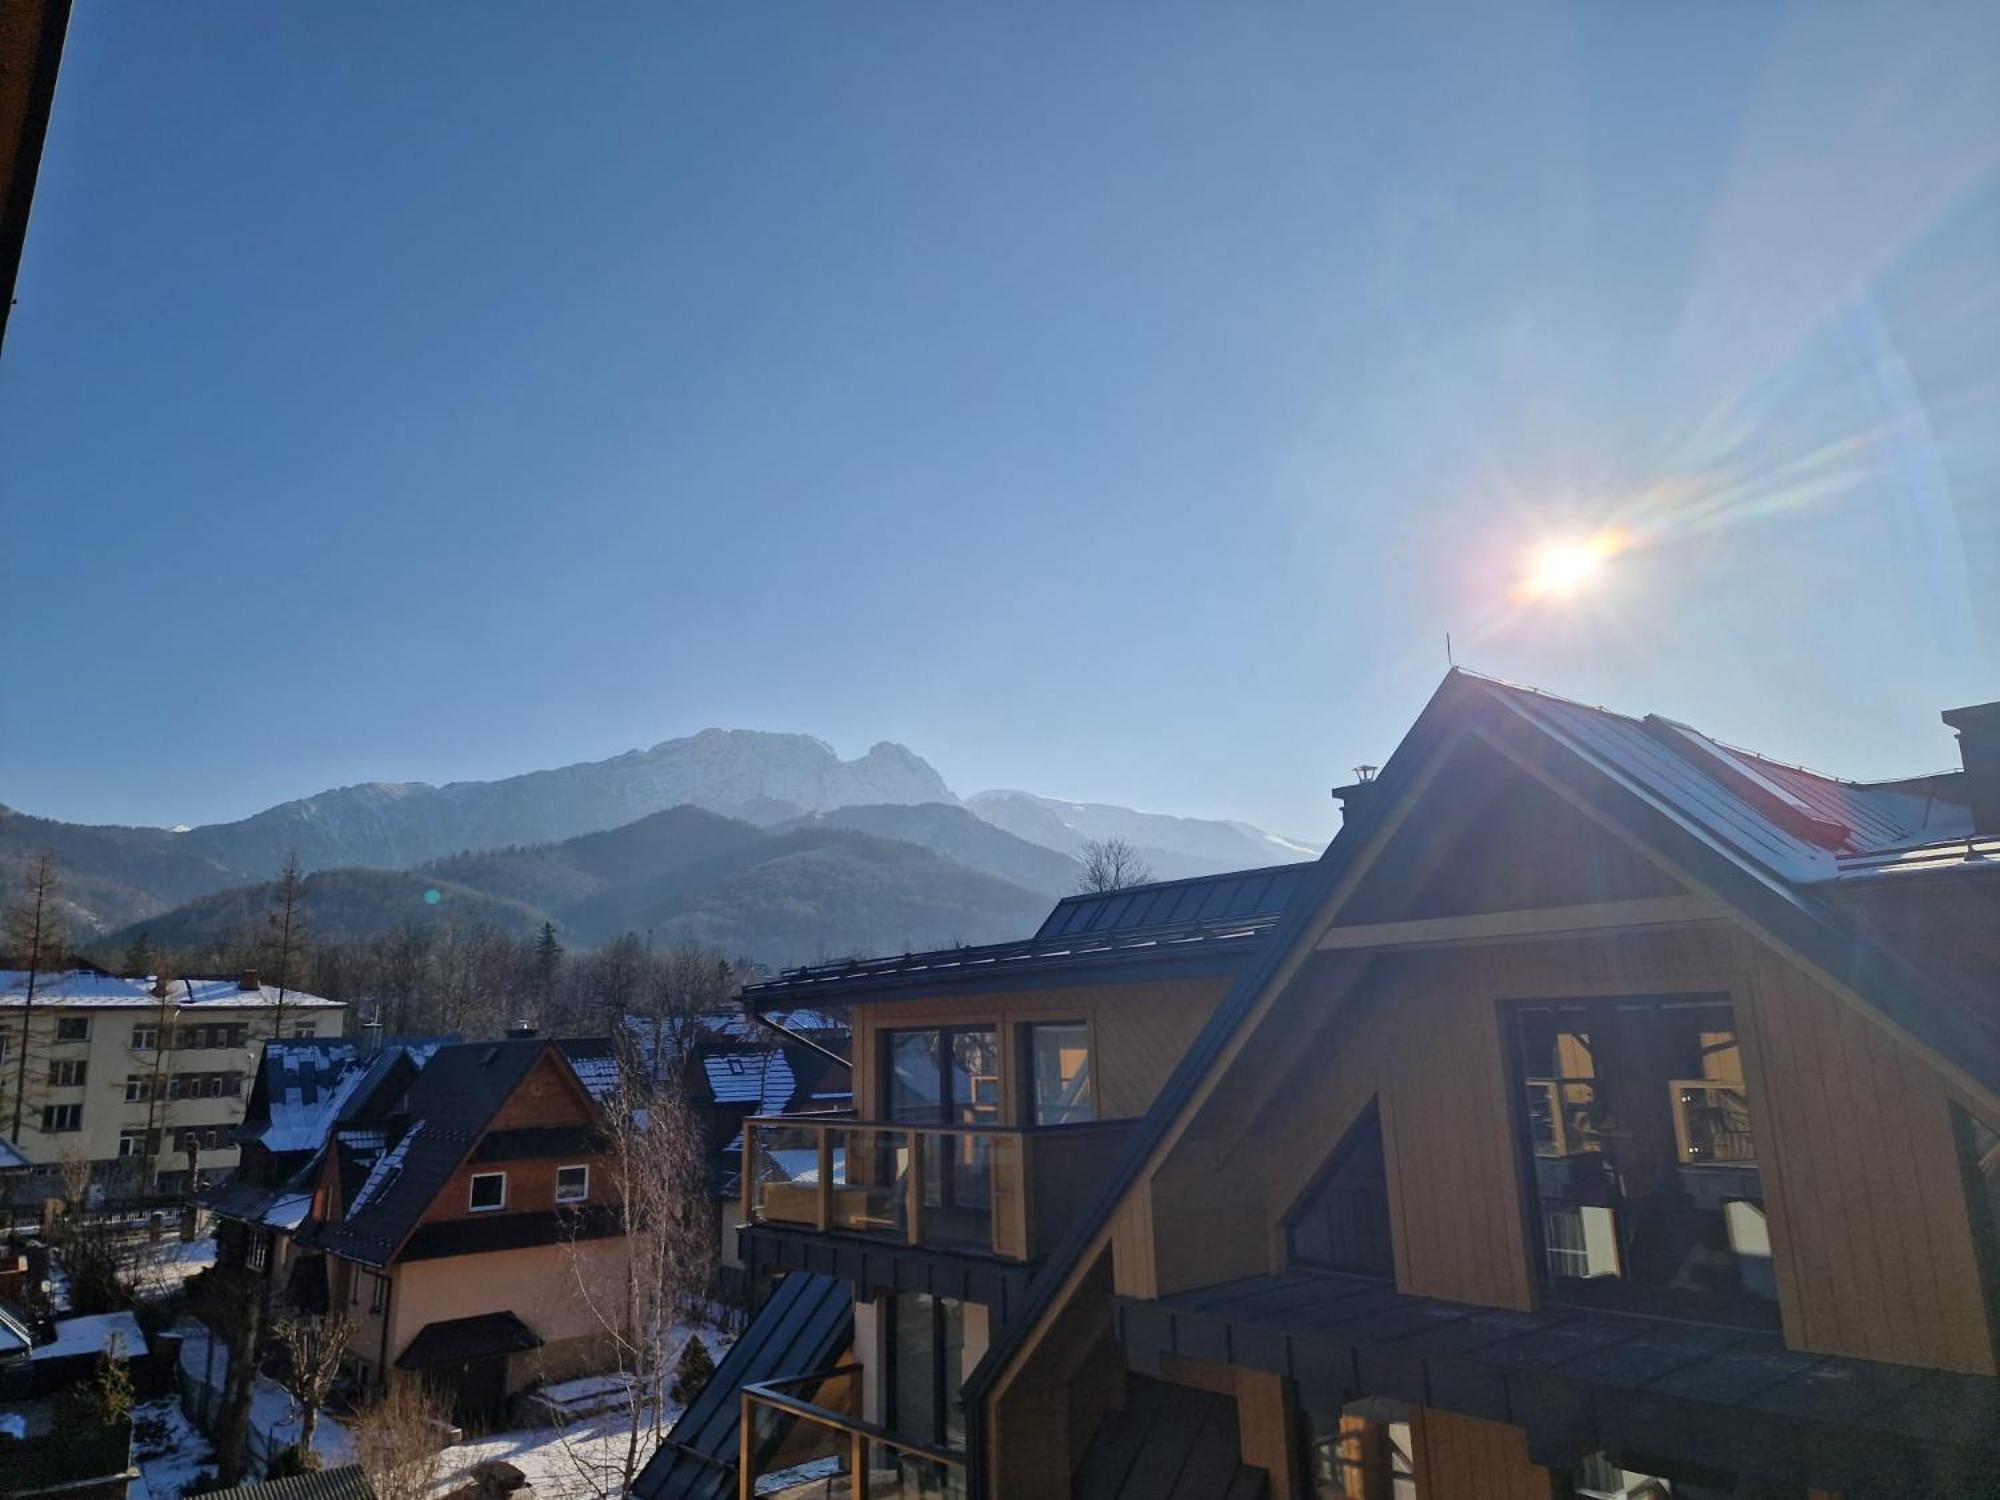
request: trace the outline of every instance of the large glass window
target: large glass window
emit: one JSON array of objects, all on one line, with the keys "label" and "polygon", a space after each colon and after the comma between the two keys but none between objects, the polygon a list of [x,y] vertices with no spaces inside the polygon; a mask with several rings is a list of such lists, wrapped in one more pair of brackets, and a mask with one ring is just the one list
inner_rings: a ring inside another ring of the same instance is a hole
[{"label": "large glass window", "polygon": [[1419,1500],[1413,1461],[1412,1429],[1407,1410],[1396,1403],[1374,1399],[1352,1402],[1337,1412],[1305,1412],[1303,1426],[1307,1447],[1307,1493],[1311,1500]]},{"label": "large glass window", "polygon": [[1091,1064],[1088,1025],[1084,1022],[1034,1023],[1026,1028],[1029,1077],[1030,1124],[1048,1126],[1086,1123],[1095,1119],[1093,1070]]},{"label": "large glass window", "polygon": [[962,1390],[964,1371],[963,1306],[959,1301],[906,1292],[889,1299],[890,1341],[890,1426],[899,1434],[934,1446],[963,1447],[964,1437]]},{"label": "large glass window", "polygon": [[1519,1007],[1513,1017],[1515,1083],[1521,1092],[1545,1285],[1566,1300],[1770,1322],[1776,1290],[1741,1057],[1731,1007],[1725,1001],[1622,999]]},{"label": "large glass window", "polygon": [[1288,1245],[1294,1263],[1360,1274],[1393,1277],[1394,1267],[1387,1178],[1378,1105],[1372,1102],[1336,1147],[1319,1182],[1311,1189],[1288,1227]]},{"label": "large glass window", "polygon": [[[889,1117],[894,1123],[942,1127],[993,1126],[1001,1123],[999,1052],[994,1029],[957,1029],[890,1032],[886,1038]],[[992,1242],[993,1139],[985,1134],[945,1128],[923,1132],[923,1196],[926,1242],[981,1247]],[[878,1149],[889,1154],[907,1149],[890,1132],[882,1132]],[[878,1181],[893,1181],[897,1168],[886,1158],[877,1165]]]}]

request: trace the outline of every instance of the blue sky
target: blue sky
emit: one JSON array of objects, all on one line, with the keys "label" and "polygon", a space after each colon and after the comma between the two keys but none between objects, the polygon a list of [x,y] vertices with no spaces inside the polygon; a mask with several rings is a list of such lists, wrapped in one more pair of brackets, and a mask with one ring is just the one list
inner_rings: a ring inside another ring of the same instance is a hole
[{"label": "blue sky", "polygon": [[[0,802],[51,817],[161,823],[220,820],[335,783],[485,777],[613,753],[713,724],[812,731],[850,755],[885,737],[908,742],[964,793],[995,784],[1329,834],[1328,787],[1387,752],[1443,672],[1448,631],[1460,663],[1610,706],[1687,718],[1723,738],[1848,775],[1897,775],[1954,763],[1940,708],[2000,696],[2000,29],[1991,6],[1387,6],[159,5],[91,0],[76,9],[0,382],[0,479],[9,645],[0,656]],[[1578,598],[1521,600],[1523,562],[1544,539],[1610,533],[1624,548]]]}]

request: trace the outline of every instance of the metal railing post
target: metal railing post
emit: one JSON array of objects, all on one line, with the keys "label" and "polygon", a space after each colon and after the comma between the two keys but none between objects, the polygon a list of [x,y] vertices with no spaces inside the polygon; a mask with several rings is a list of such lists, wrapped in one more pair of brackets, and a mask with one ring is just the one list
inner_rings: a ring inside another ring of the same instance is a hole
[{"label": "metal railing post", "polygon": [[922,1244],[925,1151],[923,1133],[912,1128],[908,1133],[909,1155],[906,1185],[906,1220],[907,1242],[912,1245]]}]

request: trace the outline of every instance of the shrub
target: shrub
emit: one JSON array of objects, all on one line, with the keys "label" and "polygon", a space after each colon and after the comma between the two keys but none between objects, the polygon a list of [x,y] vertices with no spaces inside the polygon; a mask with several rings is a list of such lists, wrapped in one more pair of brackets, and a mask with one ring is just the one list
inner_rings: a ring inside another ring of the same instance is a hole
[{"label": "shrub", "polygon": [[715,1371],[714,1362],[699,1334],[690,1336],[679,1357],[670,1389],[671,1399],[677,1404],[685,1406],[691,1403],[713,1376]]}]

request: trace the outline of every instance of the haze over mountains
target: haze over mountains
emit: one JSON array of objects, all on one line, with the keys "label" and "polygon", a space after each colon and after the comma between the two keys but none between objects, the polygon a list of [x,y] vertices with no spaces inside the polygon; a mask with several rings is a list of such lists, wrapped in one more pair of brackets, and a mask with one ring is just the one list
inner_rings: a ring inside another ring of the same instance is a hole
[{"label": "haze over mountains", "polygon": [[655,926],[785,961],[826,951],[995,940],[1027,932],[1052,898],[1073,889],[1082,870],[1075,857],[1086,838],[1124,837],[1162,878],[1310,858],[1318,850],[1238,823],[1182,818],[995,790],[961,800],[925,760],[888,741],[849,761],[809,735],[710,730],[619,756],[487,782],[359,784],[280,804],[243,820],[185,830],[66,824],[0,808],[0,877],[12,884],[25,860],[48,848],[61,864],[72,925],[79,936],[105,935],[140,921],[163,943],[213,932],[256,911],[259,893],[222,894],[268,881],[293,849],[307,870],[343,873],[314,880],[315,923],[324,935],[359,935],[396,920],[476,919],[509,931],[551,920],[579,943]]}]

